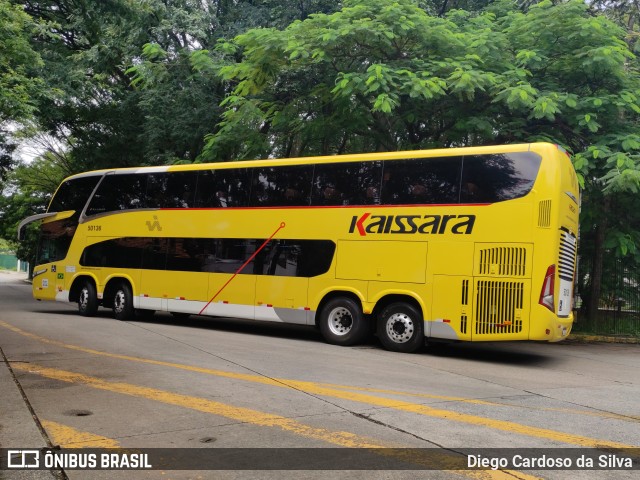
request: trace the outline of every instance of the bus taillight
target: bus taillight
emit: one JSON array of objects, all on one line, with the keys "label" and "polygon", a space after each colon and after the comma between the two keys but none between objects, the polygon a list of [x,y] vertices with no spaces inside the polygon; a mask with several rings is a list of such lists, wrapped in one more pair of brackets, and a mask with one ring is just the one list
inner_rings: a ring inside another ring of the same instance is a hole
[{"label": "bus taillight", "polygon": [[555,265],[550,265],[547,270],[541,291],[539,302],[539,304],[544,306],[550,310],[550,311],[554,312],[554,298],[555,276]]}]

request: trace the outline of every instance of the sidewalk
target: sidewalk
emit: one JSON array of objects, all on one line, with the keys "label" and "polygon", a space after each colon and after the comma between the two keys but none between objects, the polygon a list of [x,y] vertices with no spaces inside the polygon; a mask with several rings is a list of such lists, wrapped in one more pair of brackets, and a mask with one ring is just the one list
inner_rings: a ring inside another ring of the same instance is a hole
[{"label": "sidewalk", "polygon": [[565,341],[569,342],[592,343],[598,342],[607,343],[637,344],[640,344],[640,338],[635,337],[623,336],[612,336],[589,334],[575,333],[571,333]]},{"label": "sidewalk", "polygon": [[[48,445],[36,419],[30,411],[28,403],[24,398],[21,390],[15,381],[4,354],[0,347],[0,448],[33,449],[47,448]],[[51,480],[57,478],[52,472],[44,470],[40,471],[0,471],[0,479],[14,480]],[[3,464],[9,459],[3,458]]]},{"label": "sidewalk", "polygon": [[[38,421],[32,414],[28,402],[24,397],[21,389],[15,380],[6,357],[0,344],[0,448],[7,449],[39,449],[48,447],[47,441],[40,428]],[[0,479],[7,480],[51,480],[57,478],[52,472],[45,470],[31,471],[27,470],[15,471],[0,470]],[[4,270],[0,270],[0,284],[26,281],[27,277],[26,273]],[[7,464],[9,459],[3,458],[2,463]]]}]

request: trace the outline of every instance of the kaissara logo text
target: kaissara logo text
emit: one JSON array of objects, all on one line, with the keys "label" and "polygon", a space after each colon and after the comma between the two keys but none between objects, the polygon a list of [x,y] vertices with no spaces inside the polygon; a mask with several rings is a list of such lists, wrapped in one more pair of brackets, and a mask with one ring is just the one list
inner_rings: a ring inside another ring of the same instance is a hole
[{"label": "kaissara logo text", "polygon": [[352,217],[349,233],[357,232],[362,236],[369,234],[443,234],[447,233],[458,234],[471,234],[477,217],[473,215],[373,215],[364,212],[360,217],[356,216]]}]

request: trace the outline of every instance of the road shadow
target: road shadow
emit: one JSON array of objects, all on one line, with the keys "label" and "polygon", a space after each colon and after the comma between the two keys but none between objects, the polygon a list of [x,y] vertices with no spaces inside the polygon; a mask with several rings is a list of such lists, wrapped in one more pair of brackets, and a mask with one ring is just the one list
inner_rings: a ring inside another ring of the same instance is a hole
[{"label": "road shadow", "polygon": [[278,323],[221,317],[191,315],[186,318],[177,317],[167,312],[157,312],[152,316],[140,316],[130,322],[134,323],[177,326],[201,329],[239,333],[250,335],[283,338],[319,342],[323,341],[321,334],[314,326]]},{"label": "road shadow", "polygon": [[554,357],[533,351],[538,344],[534,342],[484,342],[480,343],[460,342],[451,343],[437,342],[428,344],[423,351],[426,355],[441,358],[451,358],[495,364],[505,364],[523,366],[545,366],[554,363]]},{"label": "road shadow", "polygon": [[[190,315],[186,317],[178,317],[166,312],[157,312],[152,315],[139,315],[129,322],[142,325],[162,325],[193,328],[211,331],[222,331],[262,337],[280,338],[319,343],[325,342],[317,327],[311,326],[259,321],[221,317]],[[421,356],[458,359],[495,364],[505,364],[525,366],[546,366],[553,363],[554,357],[534,351],[537,342],[483,342],[479,343],[463,342],[430,342],[416,354]],[[47,315],[61,315],[65,317],[77,317],[81,322],[84,318],[74,309],[36,308],[32,312]],[[385,351],[378,339],[372,334],[364,343],[348,348]],[[93,318],[116,322],[111,311],[101,307]]]}]

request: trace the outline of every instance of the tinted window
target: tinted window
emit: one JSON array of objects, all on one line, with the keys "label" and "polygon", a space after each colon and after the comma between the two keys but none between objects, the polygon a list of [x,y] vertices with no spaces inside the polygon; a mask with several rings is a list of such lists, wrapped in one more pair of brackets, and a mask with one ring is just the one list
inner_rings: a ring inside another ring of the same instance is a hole
[{"label": "tinted window", "polygon": [[281,240],[272,241],[265,249],[267,252],[267,260],[262,271],[263,274],[281,276],[297,276],[298,272],[298,265],[300,254],[300,247],[298,243],[294,241]]},{"label": "tinted window", "polygon": [[167,261],[167,255],[169,248],[169,239],[165,238],[150,238],[145,241],[142,257],[142,269],[165,270]]},{"label": "tinted window", "polygon": [[206,239],[182,238],[175,238],[169,240],[169,248],[166,265],[166,270],[179,271],[194,271],[192,272],[204,271],[205,260],[208,253],[207,245],[210,241]]},{"label": "tinted window", "polygon": [[66,256],[77,227],[77,220],[66,219],[41,224],[37,256],[37,264],[45,263],[63,260]]},{"label": "tinted window", "polygon": [[301,165],[297,166],[267,167],[255,169],[253,176],[250,202],[251,206],[308,206],[310,202],[310,195],[313,171],[313,165]]},{"label": "tinted window", "polygon": [[312,188],[312,205],[356,205],[379,204],[382,173],[382,162],[350,162],[346,163],[317,164],[315,170]]},{"label": "tinted window", "polygon": [[382,199],[382,204],[447,204],[458,203],[461,167],[461,158],[457,157],[386,161],[384,165]]},{"label": "tinted window", "polygon": [[244,168],[212,170],[199,172],[196,200],[196,207],[201,208],[211,208],[244,207],[248,206],[250,186],[251,170]]},{"label": "tinted window", "polygon": [[195,206],[195,194],[198,175],[197,171],[191,172],[168,172],[147,174],[147,180],[145,202],[145,208],[187,208]]},{"label": "tinted window", "polygon": [[531,152],[468,156],[464,157],[463,162],[461,197],[461,203],[488,203],[502,201],[522,197],[530,191],[537,176],[541,161],[541,156]]},{"label": "tinted window", "polygon": [[81,257],[80,264],[84,266],[126,268],[140,268],[143,250],[150,240],[143,238],[128,237],[115,239],[97,243],[85,248]]},{"label": "tinted window", "polygon": [[79,216],[98,181],[102,177],[98,176],[89,176],[65,181],[60,186],[51,202],[48,211],[53,212],[58,212],[70,210],[75,210]]},{"label": "tinted window", "polygon": [[[331,265],[335,251],[335,243],[327,240],[271,240],[239,273],[246,274],[301,277],[312,277],[326,273]],[[236,269],[227,273],[235,273],[265,241],[261,240],[243,240],[217,240],[242,249],[242,254],[238,249],[236,254],[244,255],[242,261],[236,259]]]},{"label": "tinted window", "polygon": [[147,175],[137,174],[110,174],[105,176],[91,202],[87,210],[87,215],[93,215],[106,212],[124,210],[141,208],[145,208],[145,203],[146,181]]},{"label": "tinted window", "polygon": [[[85,247],[79,263],[84,266],[100,267],[137,268],[156,270],[185,271],[198,271],[233,274],[237,272],[243,274],[308,277],[320,275],[327,272],[332,262],[335,250],[335,243],[327,240],[272,240],[252,258],[257,249],[264,243],[264,239],[232,239],[127,237],[104,241]],[[43,257],[43,261],[54,261],[50,257]]]},{"label": "tinted window", "polygon": [[[257,240],[241,239],[213,239],[214,257],[208,266],[207,271],[222,273],[235,273],[250,257],[255,252]],[[242,273],[253,273],[253,263],[243,268]]]}]

